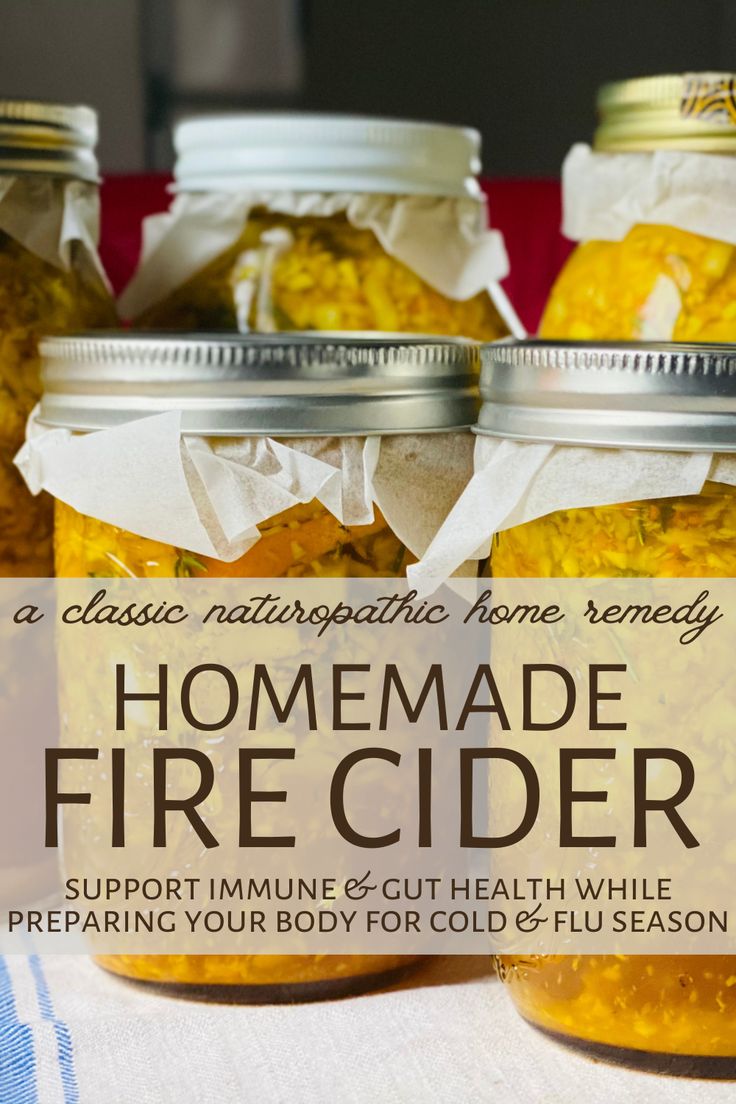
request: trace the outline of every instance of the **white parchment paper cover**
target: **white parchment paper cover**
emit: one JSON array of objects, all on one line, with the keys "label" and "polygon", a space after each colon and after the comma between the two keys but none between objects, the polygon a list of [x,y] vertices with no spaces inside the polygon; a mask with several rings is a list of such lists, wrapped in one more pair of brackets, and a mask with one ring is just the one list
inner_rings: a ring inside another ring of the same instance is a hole
[{"label": "white parchment paper cover", "polygon": [[317,499],[345,526],[372,523],[375,503],[396,535],[416,557],[424,552],[472,474],[473,439],[469,432],[387,436],[272,439],[268,437],[210,438],[182,435],[180,413],[172,412],[133,421],[118,427],[81,435],[41,426],[35,413],[29,421],[27,440],[15,460],[33,494],[45,490],[82,513],[143,536],[230,563],[244,554],[259,538],[258,525],[291,506]]},{"label": "white parchment paper cover", "polygon": [[419,563],[409,567],[408,575],[421,593],[429,593],[451,576],[457,564],[474,558],[483,559],[488,555],[493,534],[560,510],[605,505],[700,493],[706,480],[736,485],[736,455],[701,452],[672,452],[642,449],[616,449],[564,446],[503,440],[480,435],[476,439],[473,476]]},{"label": "white parchment paper cover", "polygon": [[406,265],[440,293],[452,299],[465,300],[487,288],[503,315],[511,313],[515,330],[520,326],[497,283],[509,273],[508,260],[501,232],[487,228],[487,206],[482,199],[340,193],[335,194],[288,192],[177,193],[168,212],[150,216],[144,223],[142,254],[138,270],[118,301],[123,317],[134,317],[163,299],[237,242],[252,210],[259,208],[296,217],[327,217],[343,212],[353,227],[372,230],[385,251]]},{"label": "white parchment paper cover", "polygon": [[586,144],[575,144],[567,155],[563,167],[563,234],[574,241],[604,240],[619,241],[637,224],[656,224],[668,226],[736,245],[736,159],[730,156],[671,150],[630,153],[593,152]]},{"label": "white parchment paper cover", "polygon": [[26,249],[48,263],[68,271],[72,263],[72,244],[77,241],[82,245],[86,258],[107,288],[108,283],[97,252],[99,237],[99,193],[94,185],[80,181],[64,181],[51,179],[45,176],[29,174],[21,177],[0,175],[0,230],[18,242]]}]

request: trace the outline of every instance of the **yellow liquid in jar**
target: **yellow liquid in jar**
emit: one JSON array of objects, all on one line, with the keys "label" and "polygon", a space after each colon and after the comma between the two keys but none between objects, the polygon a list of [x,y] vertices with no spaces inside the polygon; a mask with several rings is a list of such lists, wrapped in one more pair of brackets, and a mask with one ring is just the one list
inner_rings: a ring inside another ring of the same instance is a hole
[{"label": "yellow liquid in jar", "polygon": [[[534,1024],[568,1039],[649,1054],[711,1058],[736,1058],[736,956],[500,956],[497,967],[521,1013]],[[490,566],[495,577],[736,577],[736,487],[708,482],[700,495],[618,505],[560,511],[495,535]]]},{"label": "yellow liquid in jar", "polygon": [[[372,525],[344,527],[318,502],[293,507],[260,526],[261,538],[233,564],[198,556],[133,534],[80,514],[64,503],[56,502],[56,560],[58,577],[246,577],[398,577],[414,559],[392,532],[376,508]],[[368,987],[374,978],[377,983],[418,960],[413,956],[239,955],[127,955],[98,957],[98,962],[112,972],[137,980],[187,986],[242,986],[279,1000],[279,987],[297,987],[282,996],[319,995]]]}]

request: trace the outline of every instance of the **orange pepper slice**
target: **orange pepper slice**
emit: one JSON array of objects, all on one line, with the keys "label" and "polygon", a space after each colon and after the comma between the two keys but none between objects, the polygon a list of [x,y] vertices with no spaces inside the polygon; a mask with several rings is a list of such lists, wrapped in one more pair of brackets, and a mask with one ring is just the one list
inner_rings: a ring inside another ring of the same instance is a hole
[{"label": "orange pepper slice", "polygon": [[330,514],[326,512],[296,526],[289,525],[264,531],[256,544],[239,559],[231,563],[226,563],[207,557],[200,557],[208,575],[212,577],[273,578],[282,576],[291,568],[299,563],[312,561],[349,542],[349,531]]}]

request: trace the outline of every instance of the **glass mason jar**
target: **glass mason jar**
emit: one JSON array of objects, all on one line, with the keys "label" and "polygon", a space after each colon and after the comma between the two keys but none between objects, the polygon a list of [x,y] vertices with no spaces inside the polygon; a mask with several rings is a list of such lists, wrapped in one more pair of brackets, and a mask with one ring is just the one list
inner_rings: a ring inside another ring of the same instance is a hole
[{"label": "glass mason jar", "polygon": [[603,86],[598,97],[600,120],[592,155],[586,147],[573,147],[563,170],[564,232],[579,243],[554,284],[540,324],[539,335],[547,339],[603,340],[666,340],[708,342],[736,341],[736,207],[733,211],[733,226],[728,226],[736,169],[730,161],[736,149],[736,113],[732,109],[733,74],[710,74],[642,78]]},{"label": "glass mason jar", "polygon": [[486,229],[487,207],[475,176],[479,163],[479,134],[469,129],[377,119],[255,114],[185,121],[176,129],[176,196],[170,213],[151,218],[140,269],[121,299],[121,309],[137,328],[199,331],[282,332],[290,330],[412,332],[494,340],[519,325],[498,282],[508,268],[500,234]]},{"label": "glass mason jar", "polygon": [[[736,348],[622,343],[578,344],[539,341],[487,350],[482,372],[479,432],[494,437],[577,446],[695,452],[733,452],[736,448],[736,388],[718,383],[714,369],[736,354]],[[736,1075],[736,957],[725,955],[554,955],[499,956],[496,967],[519,1011],[532,1024],[597,1056],[663,1072],[728,1077]],[[489,571],[496,578],[661,578],[736,577],[736,486],[707,480],[698,494],[559,510],[494,534]],[[712,397],[717,387],[721,409],[714,410]],[[611,492],[601,487],[602,501]]]},{"label": "glass mason jar", "polygon": [[38,341],[43,334],[114,324],[114,307],[91,253],[97,236],[97,164],[93,152],[97,136],[97,117],[91,108],[0,99],[0,387],[0,575],[17,577],[50,576],[53,572],[52,531],[52,501],[46,494],[32,499],[12,461],[22,444],[28,415],[40,397]]},{"label": "glass mason jar", "polygon": [[[239,442],[273,437],[297,450],[300,438],[309,443],[311,457],[341,442],[365,443],[373,435],[411,436],[410,464],[422,473],[422,481],[452,479],[445,470],[427,472],[421,445],[443,440],[454,453],[470,440],[469,428],[477,412],[478,351],[472,343],[360,340],[329,343],[312,338],[144,338],[129,334],[50,339],[45,344],[45,388],[38,425],[70,430],[74,433],[117,426],[157,412],[181,410],[183,432],[222,441],[231,457]],[[86,515],[61,500],[56,503],[56,564],[58,577],[322,578],[326,577],[401,578],[415,558],[374,505],[374,520],[367,524],[344,524],[317,499],[294,505],[258,524],[259,538],[241,557],[230,563],[147,537]],[[100,965],[124,977],[178,987],[193,995],[216,996],[227,985],[228,995],[245,1000],[293,1000],[335,996],[380,985],[419,960],[405,955],[178,955],[101,956]],[[467,447],[463,479],[470,475],[472,449]],[[344,402],[343,382],[350,383],[350,402]],[[262,479],[274,474],[272,455]]]}]

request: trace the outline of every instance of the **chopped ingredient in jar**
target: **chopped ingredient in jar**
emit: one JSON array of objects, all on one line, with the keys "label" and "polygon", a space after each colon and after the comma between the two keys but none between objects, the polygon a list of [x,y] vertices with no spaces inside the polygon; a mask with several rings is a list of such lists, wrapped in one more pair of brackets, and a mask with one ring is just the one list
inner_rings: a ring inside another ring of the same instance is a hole
[{"label": "chopped ingredient in jar", "polygon": [[510,992],[523,1015],[540,1027],[575,1038],[621,1048],[676,1055],[712,1057],[733,1057],[736,1046],[736,990],[732,982],[734,959],[730,956],[592,956],[531,955],[526,957],[502,956],[496,961],[499,975],[510,987]]},{"label": "chopped ingredient in jar", "polygon": [[[261,577],[388,577],[400,575],[414,558],[391,531],[377,508],[372,524],[345,527],[317,501],[292,507],[259,526],[261,536],[243,556],[229,564],[144,538],[82,515],[58,500],[56,504],[56,564],[59,577]],[[405,956],[324,956],[212,955],[149,955],[103,956],[97,960],[109,970],[130,978],[180,985],[274,986],[367,979],[404,967],[417,959]]]},{"label": "chopped ingredient in jar", "polygon": [[492,554],[492,572],[499,577],[736,577],[736,488],[721,484],[708,483],[700,495],[629,504],[573,509],[554,513],[496,534]]},{"label": "chopped ingredient in jar", "polygon": [[345,981],[384,974],[400,969],[416,960],[408,956],[270,955],[130,955],[114,956],[97,956],[98,963],[116,974],[130,978],[167,984],[202,986],[273,986]]},{"label": "chopped ingredient in jar", "polygon": [[[534,956],[500,956],[497,967],[522,1013],[536,1025],[571,1037],[622,1048],[668,1054],[712,1057],[736,1055],[736,990],[733,986],[734,956]],[[559,511],[495,535],[490,568],[495,577],[673,577],[736,577],[736,487],[708,482],[700,495]]]},{"label": "chopped ingredient in jar", "polygon": [[[250,302],[249,325],[253,331],[323,330],[431,333],[493,341],[509,332],[487,293],[480,293],[466,301],[451,300],[440,294],[399,261],[385,253],[372,231],[354,228],[343,213],[329,218],[299,218],[260,211],[252,215],[242,236],[234,246],[135,321],[140,328],[170,327],[195,330],[237,329],[244,300]],[[268,236],[276,227],[288,231],[290,240],[275,250]],[[256,258],[264,234],[267,258],[259,265]],[[270,283],[265,289],[256,287],[262,277]],[[239,290],[245,285],[247,293],[244,299]]]},{"label": "chopped ingredient in jar", "polygon": [[549,339],[595,340],[655,339],[702,342],[731,342],[736,340],[736,246],[663,225],[637,225],[620,241],[589,241],[578,246],[564,267],[553,288],[540,325],[540,336]]},{"label": "chopped ingredient in jar", "polygon": [[259,526],[260,537],[244,555],[229,563],[177,549],[168,545],[132,534],[109,524],[81,515],[62,502],[56,502],[56,568],[59,577],[236,577],[249,578],[306,577],[391,577],[401,573],[415,560],[391,531],[376,508],[374,522],[368,525],[344,526],[318,502],[293,507]]},{"label": "chopped ingredient in jar", "polygon": [[0,230],[0,576],[50,576],[53,572],[53,501],[47,493],[31,496],[12,460],[24,441],[26,421],[40,396],[40,364],[37,349],[38,339],[46,333],[59,333],[114,324],[114,309],[100,287],[84,280],[75,268],[69,273],[40,259]]}]

